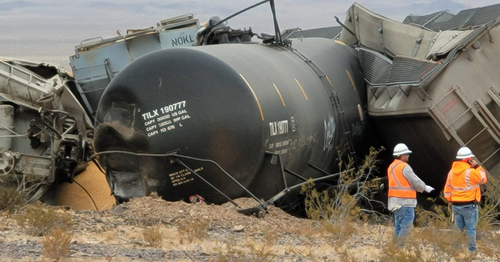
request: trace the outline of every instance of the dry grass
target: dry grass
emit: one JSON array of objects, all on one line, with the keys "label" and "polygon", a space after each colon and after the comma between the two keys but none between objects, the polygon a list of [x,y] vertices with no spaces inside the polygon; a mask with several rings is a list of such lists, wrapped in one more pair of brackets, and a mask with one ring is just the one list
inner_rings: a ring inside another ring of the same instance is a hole
[{"label": "dry grass", "polygon": [[344,248],[340,248],[336,249],[336,251],[339,257],[340,261],[345,262],[357,262],[357,260],[353,255],[347,248],[343,247]]},{"label": "dry grass", "polygon": [[[416,222],[417,228],[414,228],[405,243],[403,248],[395,246],[392,242],[383,249],[379,259],[382,261],[422,262],[445,261],[472,261],[474,260],[481,261],[481,256],[487,256],[494,257],[496,254],[495,247],[499,237],[490,230],[485,234],[486,238],[477,240],[478,253],[471,253],[467,251],[467,241],[465,233],[455,230],[453,223],[450,218],[451,211],[445,206],[441,206],[435,205],[432,210],[425,210],[420,207],[416,207]],[[480,220],[480,223],[484,223],[483,228],[491,228],[491,224]]]},{"label": "dry grass", "polygon": [[54,207],[46,206],[40,203],[37,203],[33,205],[25,205],[25,212],[17,215],[16,220],[17,224],[25,229],[28,234],[35,236],[43,236],[47,234],[51,229],[57,228],[65,230],[68,229],[72,222],[72,217],[67,213],[61,210]]},{"label": "dry grass", "polygon": [[422,262],[427,261],[422,257],[421,248],[416,248],[408,243],[406,244],[406,248],[400,248],[394,245],[391,241],[382,251],[382,255],[378,258],[382,261],[389,262]]},{"label": "dry grass", "polygon": [[233,262],[242,261],[246,253],[242,251],[242,249],[234,237],[230,236],[226,241],[222,242],[216,242],[216,246],[217,246],[215,254],[211,254],[210,262]]},{"label": "dry grass", "polygon": [[184,219],[179,222],[177,226],[179,233],[179,240],[181,244],[186,243],[192,243],[196,241],[200,241],[206,239],[208,236],[208,231],[210,224],[210,220],[201,218],[192,218],[190,219]]},{"label": "dry grass", "polygon": [[306,209],[309,219],[320,220],[322,229],[320,231],[330,233],[336,240],[344,240],[356,232],[356,227],[353,223],[359,218],[360,210],[356,203],[355,197],[351,196],[348,191],[335,191],[334,193],[335,197],[331,197],[328,191],[317,192],[312,181],[311,181],[303,187],[303,192],[306,191]]},{"label": "dry grass", "polygon": [[267,230],[263,232],[262,242],[258,244],[256,243],[252,243],[249,245],[251,254],[249,259],[246,261],[275,261],[276,257],[273,247],[277,244],[278,237],[278,233],[272,230]]},{"label": "dry grass", "polygon": [[243,245],[233,237],[230,238],[219,246],[217,251],[217,255],[213,256],[210,261],[225,262],[248,261],[257,261],[261,262],[274,261],[279,261],[276,253],[275,246],[277,245],[278,235],[276,231],[272,230],[267,230],[262,233],[262,236],[254,240],[246,240]]},{"label": "dry grass", "polygon": [[145,242],[151,247],[157,248],[161,247],[163,239],[161,232],[160,226],[159,225],[151,228],[147,228],[143,229],[143,237]]},{"label": "dry grass", "polygon": [[19,192],[16,188],[12,187],[1,187],[0,185],[0,211],[6,211],[10,213],[16,211],[25,204],[24,197],[25,199],[25,194],[21,192]]},{"label": "dry grass", "polygon": [[72,236],[66,233],[65,229],[56,228],[49,231],[49,235],[45,236],[43,242],[43,251],[42,253],[45,258],[56,261],[60,261],[63,258],[67,257],[69,253],[69,248],[72,238]]},{"label": "dry grass", "polygon": [[[305,199],[307,215],[312,219],[322,221],[320,231],[327,232],[336,240],[331,244],[340,261],[356,261],[356,254],[351,252],[344,244],[353,236],[364,234],[360,230],[361,223],[370,224],[380,224],[379,217],[375,216],[371,217],[366,214],[359,204],[364,199],[370,199],[372,195],[370,189],[377,186],[369,182],[371,172],[375,169],[376,157],[380,150],[372,150],[365,160],[364,164],[356,170],[351,168],[351,161],[343,170],[337,184],[328,191],[317,192],[314,183],[311,181],[302,187],[302,193],[306,195]],[[381,251],[378,260],[383,261],[413,262],[448,261],[454,259],[458,261],[470,261],[478,258],[467,251],[466,236],[462,232],[458,232],[453,229],[453,223],[450,218],[452,210],[446,206],[435,205],[430,211],[417,206],[415,223],[417,228],[413,229],[403,248],[395,246],[390,239],[381,239],[379,250]],[[478,228],[478,248],[481,254],[495,255],[495,244],[500,237],[496,234],[491,234],[491,230],[498,224],[500,196],[492,188],[500,188],[497,183],[497,186],[491,186],[487,191],[489,198],[480,209],[480,218]],[[483,237],[481,232],[490,232],[487,237]],[[480,243],[489,242],[488,246],[480,246]],[[489,182],[495,183],[495,179],[491,178]]]}]

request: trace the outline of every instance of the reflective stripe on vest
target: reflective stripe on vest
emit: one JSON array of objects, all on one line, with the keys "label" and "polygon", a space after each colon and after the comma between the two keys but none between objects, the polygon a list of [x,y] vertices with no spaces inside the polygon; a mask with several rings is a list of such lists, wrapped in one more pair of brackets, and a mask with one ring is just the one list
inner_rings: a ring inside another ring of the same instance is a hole
[{"label": "reflective stripe on vest", "polygon": [[453,188],[451,184],[451,178],[453,174],[452,170],[450,170],[447,176],[447,181],[445,185],[444,196],[447,200],[449,199],[451,202],[451,198],[450,200],[449,197],[451,197]]},{"label": "reflective stripe on vest", "polygon": [[480,167],[477,170],[481,176],[481,180],[480,180],[479,184],[483,184],[486,183],[486,174],[484,168]]},{"label": "reflective stripe on vest", "polygon": [[470,169],[467,169],[466,173],[465,178],[466,187],[456,187],[452,184],[454,183],[450,183],[450,185],[453,191],[468,191],[476,188],[480,185],[478,184],[471,186],[470,183]]},{"label": "reflective stripe on vest", "polygon": [[416,198],[416,192],[411,186],[407,179],[404,177],[403,172],[404,166],[405,168],[407,164],[404,162],[399,160],[395,160],[388,168],[389,190],[388,195],[389,197],[412,198]]},{"label": "reflective stripe on vest", "polygon": [[[451,175],[449,179],[450,179],[449,186],[452,190],[451,201],[454,202],[464,202],[476,200],[476,201],[480,201],[480,191],[478,192],[480,184],[471,185],[470,180],[470,176],[471,170],[470,168],[465,171],[465,177],[456,177],[455,175]],[[454,185],[454,181],[456,183],[456,179],[464,179],[465,187],[461,187]]]}]

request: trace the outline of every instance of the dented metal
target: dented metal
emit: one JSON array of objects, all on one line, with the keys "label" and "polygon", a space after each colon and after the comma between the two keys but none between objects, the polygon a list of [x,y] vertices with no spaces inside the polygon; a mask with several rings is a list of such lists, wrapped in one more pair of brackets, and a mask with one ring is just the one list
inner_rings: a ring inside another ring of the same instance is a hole
[{"label": "dented metal", "polygon": [[199,30],[200,26],[198,19],[194,18],[193,14],[188,14],[163,20],[157,23],[156,27],[151,27],[143,29],[130,29],[123,35],[118,31],[118,36],[112,38],[106,39],[99,37],[82,41],[81,44],[75,47],[75,54],[69,57],[71,66],[79,96],[89,116],[93,119],[100,98],[106,87],[113,78],[129,63],[143,55],[158,50],[179,47],[191,46],[195,44],[197,31]]},{"label": "dented metal", "polygon": [[[66,73],[61,69],[47,64],[17,60],[2,60],[0,66],[0,185],[15,185],[27,194],[31,201],[39,199],[52,183],[56,181],[70,180],[81,169],[86,166],[86,159],[85,152],[90,150],[90,142],[88,134],[94,132],[89,119],[83,109],[72,95],[66,84],[68,79]],[[43,72],[46,77],[39,76],[38,72]]]},{"label": "dented metal", "polygon": [[[426,16],[409,16],[404,23],[399,23],[368,11],[358,4],[354,4],[347,13],[346,28],[342,33],[342,40],[359,49],[365,81],[368,89],[368,112],[390,146],[403,141],[417,153],[412,158],[412,166],[426,182],[437,188],[442,188],[450,163],[459,147],[464,146],[471,148],[480,163],[486,168],[490,175],[497,175],[500,167],[500,129],[498,124],[500,117],[500,77],[498,71],[500,67],[500,47],[495,40],[500,37],[499,17],[500,13],[500,4],[485,7],[464,10],[455,15],[444,12]],[[375,27],[384,24],[384,43],[373,41],[379,33]],[[419,44],[418,52],[410,53],[415,42]],[[385,55],[384,48],[392,50],[390,55]],[[357,15],[360,19],[348,19]],[[356,32],[354,36],[350,32]]]}]

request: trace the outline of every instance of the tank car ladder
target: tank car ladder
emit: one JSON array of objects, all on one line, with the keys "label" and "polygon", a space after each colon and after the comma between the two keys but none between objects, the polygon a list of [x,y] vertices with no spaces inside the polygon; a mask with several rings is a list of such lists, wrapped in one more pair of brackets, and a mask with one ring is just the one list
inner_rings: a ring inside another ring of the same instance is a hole
[{"label": "tank car ladder", "polygon": [[342,107],[339,96],[332,83],[326,74],[310,59],[305,55],[295,48],[289,47],[288,49],[302,60],[315,72],[329,94],[330,96],[330,101],[332,105],[338,112],[339,116],[339,120],[343,130],[343,134],[346,140],[347,149],[349,150],[349,155],[353,156],[356,154],[352,138],[352,134],[346,119],[345,112]]},{"label": "tank car ladder", "polygon": [[[498,169],[500,162],[500,124],[498,120],[480,99],[471,103],[467,99],[458,86],[454,86],[453,88],[432,106],[428,108],[431,115],[441,128],[448,141],[452,138],[456,140],[460,146],[467,146],[471,148],[479,161],[485,168],[492,170]],[[463,127],[475,121],[479,124],[479,129],[472,132],[462,132]],[[492,98],[493,102],[500,108],[500,98],[491,88],[488,93]],[[466,110],[460,112],[448,113],[454,109],[457,109],[456,105]],[[484,147],[492,146],[491,150],[485,150]],[[462,124],[458,129],[454,126],[458,123]],[[469,120],[464,119],[464,116],[469,116]],[[491,144],[492,139],[495,143]]]}]

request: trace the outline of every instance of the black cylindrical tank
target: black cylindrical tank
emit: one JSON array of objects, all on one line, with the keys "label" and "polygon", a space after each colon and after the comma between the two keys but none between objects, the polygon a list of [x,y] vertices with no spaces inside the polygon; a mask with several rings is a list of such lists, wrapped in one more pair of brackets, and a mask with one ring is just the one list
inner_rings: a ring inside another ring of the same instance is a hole
[{"label": "black cylindrical tank", "polygon": [[[317,177],[322,174],[307,166],[311,164],[331,173],[334,169],[333,160],[336,156],[335,148],[352,140],[351,146],[359,145],[364,133],[363,111],[366,100],[358,61],[352,49],[328,39],[311,38],[293,41],[292,48],[258,44],[226,44],[162,50],[151,53],[136,60],[123,69],[112,81],[101,98],[96,117],[98,126],[94,143],[97,152],[116,150],[141,153],[165,153],[177,150],[180,154],[194,158],[213,160],[244,186],[253,190],[258,197],[268,197],[283,189],[281,174],[262,173],[266,152],[279,154],[284,168],[307,177]],[[108,178],[115,193],[120,197],[136,197],[156,191],[166,200],[179,200],[197,194],[212,202],[218,203],[227,200],[183,166],[160,157],[141,157],[124,154],[103,154],[99,160],[107,168]],[[214,164],[192,159],[180,159],[230,198],[243,196],[245,192],[229,179]],[[288,186],[296,182],[296,178],[287,177]]]}]

